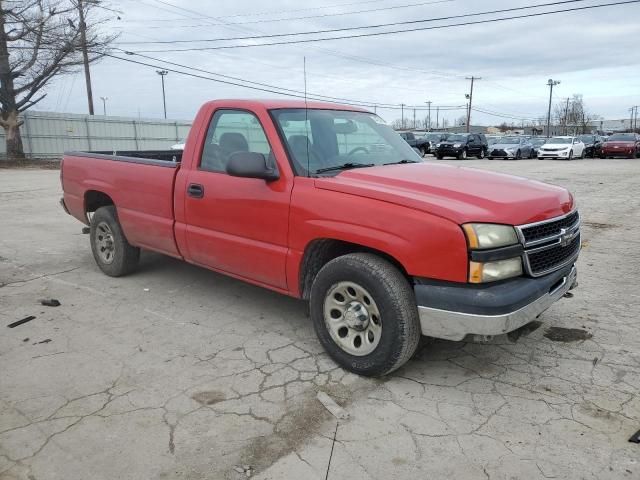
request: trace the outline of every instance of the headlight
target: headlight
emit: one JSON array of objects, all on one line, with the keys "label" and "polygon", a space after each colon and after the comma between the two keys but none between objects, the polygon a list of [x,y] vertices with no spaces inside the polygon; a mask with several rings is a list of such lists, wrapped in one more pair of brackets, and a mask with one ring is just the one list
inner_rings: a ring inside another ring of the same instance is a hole
[{"label": "headlight", "polygon": [[504,148],[505,152],[509,153],[513,153],[515,152],[514,148],[505,148],[505,150]]},{"label": "headlight", "polygon": [[457,143],[453,145],[454,148],[458,148],[462,146],[461,145],[460,143]]},{"label": "headlight", "polygon": [[491,262],[482,263],[470,261],[469,267],[469,283],[483,283],[496,281],[522,275],[522,262],[520,257]]},{"label": "headlight", "polygon": [[510,226],[493,224],[473,223],[463,225],[470,249],[485,249],[496,248],[510,245],[517,244],[518,240],[515,229]]},{"label": "headlight", "polygon": [[438,148],[442,145],[439,143],[438,143],[436,144],[436,148]]}]

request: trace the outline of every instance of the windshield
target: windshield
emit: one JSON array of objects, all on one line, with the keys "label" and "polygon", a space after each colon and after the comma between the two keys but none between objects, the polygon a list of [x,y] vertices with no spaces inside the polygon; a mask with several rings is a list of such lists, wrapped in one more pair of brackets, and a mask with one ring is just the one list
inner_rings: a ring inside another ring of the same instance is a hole
[{"label": "windshield", "polygon": [[436,134],[426,134],[425,137],[427,139],[430,141],[436,141],[436,142],[441,140],[442,137],[443,139],[443,134],[438,133]]},{"label": "windshield", "polygon": [[450,134],[452,135],[448,135],[446,139],[448,142],[465,141],[466,141],[467,137],[466,135],[456,134]]},{"label": "windshield", "polygon": [[271,112],[287,148],[297,174],[306,176],[317,174],[321,170],[343,165],[356,166],[377,166],[405,161],[420,163],[421,159],[411,147],[377,115],[364,112],[316,109],[278,109]]},{"label": "windshield", "polygon": [[498,144],[519,144],[520,142],[520,138],[518,137],[502,137],[498,142]]},{"label": "windshield", "polygon": [[572,142],[572,138],[560,137],[554,137],[550,139],[549,138],[548,144],[571,144]]},{"label": "windshield", "polygon": [[540,146],[546,143],[546,139],[540,138],[533,138],[529,140],[530,143],[535,146]]},{"label": "windshield", "polygon": [[583,135],[578,137],[578,139],[584,143],[591,143],[594,141],[594,137],[590,135]]},{"label": "windshield", "polygon": [[615,134],[608,137],[607,141],[635,141],[635,137],[634,134]]}]

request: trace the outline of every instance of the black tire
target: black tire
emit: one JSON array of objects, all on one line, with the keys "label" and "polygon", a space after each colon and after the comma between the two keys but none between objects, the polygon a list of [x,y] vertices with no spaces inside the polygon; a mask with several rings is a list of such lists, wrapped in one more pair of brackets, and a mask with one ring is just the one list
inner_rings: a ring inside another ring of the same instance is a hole
[{"label": "black tire", "polygon": [[528,158],[530,159],[534,159],[535,157],[535,153],[533,149],[531,150],[530,151],[529,156]]},{"label": "black tire", "polygon": [[[339,257],[327,263],[319,272],[314,280],[310,295],[310,312],[316,333],[321,343],[332,359],[345,369],[357,374],[367,376],[383,376],[399,368],[413,356],[421,337],[421,331],[417,307],[413,291],[408,281],[394,265],[376,255],[368,253],[354,253]],[[369,292],[380,313],[381,332],[378,343],[370,353],[362,356],[350,354],[334,341],[325,322],[325,303],[330,293],[341,282],[352,282]]]},{"label": "black tire", "polygon": [[515,156],[515,160],[520,160],[522,157],[521,151],[519,150],[518,149]]},{"label": "black tire", "polygon": [[580,159],[585,159],[586,155],[584,149],[583,150],[581,154]]},{"label": "black tire", "polygon": [[567,159],[569,161],[571,161],[573,158],[573,151],[572,149],[569,153],[569,155]]},{"label": "black tire", "polygon": [[477,156],[478,159],[484,159],[485,157],[485,153],[484,149],[481,149],[480,153]]},{"label": "black tire", "polygon": [[[90,233],[90,242],[94,258],[98,266],[105,274],[113,277],[117,277],[129,274],[136,269],[139,261],[140,249],[136,247],[131,246],[127,240],[118,221],[117,212],[114,206],[105,206],[96,210],[91,220]],[[110,243],[112,247],[110,259],[105,258],[104,248],[101,249],[100,244],[106,241],[104,239],[105,231],[111,239]]]},{"label": "black tire", "polygon": [[458,153],[457,158],[459,160],[467,159],[467,151],[465,148]]},{"label": "black tire", "polygon": [[436,155],[436,157],[438,160],[442,160],[444,157],[441,155]]},{"label": "black tire", "polygon": [[423,146],[424,147],[420,147],[420,150],[422,157],[426,156],[428,152],[427,153],[427,149]]},{"label": "black tire", "polygon": [[491,156],[490,156],[486,158],[490,159],[488,160],[492,160],[495,158]]}]

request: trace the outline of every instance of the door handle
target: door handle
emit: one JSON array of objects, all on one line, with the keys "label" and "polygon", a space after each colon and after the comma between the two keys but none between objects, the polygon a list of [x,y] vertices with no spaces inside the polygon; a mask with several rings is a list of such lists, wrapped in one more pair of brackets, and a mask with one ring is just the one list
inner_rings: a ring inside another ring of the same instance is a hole
[{"label": "door handle", "polygon": [[194,198],[203,198],[204,196],[204,188],[202,185],[193,183],[188,185],[187,191],[187,195]]}]

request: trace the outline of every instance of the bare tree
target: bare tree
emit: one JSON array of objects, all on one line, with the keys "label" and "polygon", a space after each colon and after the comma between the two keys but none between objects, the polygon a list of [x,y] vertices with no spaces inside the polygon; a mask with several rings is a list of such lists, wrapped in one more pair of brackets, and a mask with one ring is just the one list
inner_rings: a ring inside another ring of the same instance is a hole
[{"label": "bare tree", "polygon": [[554,115],[559,125],[563,126],[563,131],[565,135],[572,134],[589,133],[593,129],[592,125],[593,121],[597,119],[597,116],[588,111],[582,95],[574,94],[571,98],[567,99],[562,102],[555,105],[554,110]]},{"label": "bare tree", "polygon": [[79,19],[82,7],[85,20],[92,9],[100,6],[100,0],[79,1],[75,0],[0,0],[0,124],[5,132],[7,159],[24,159],[24,151],[19,127],[24,123],[19,117],[20,113],[41,101],[46,95],[43,90],[54,76],[75,71],[82,62],[82,28],[86,26],[86,46],[89,53],[89,61],[94,61],[102,57],[116,36],[99,33],[100,19],[83,25]]}]

